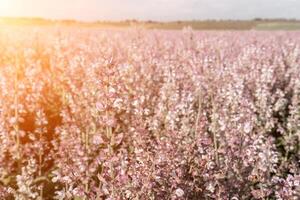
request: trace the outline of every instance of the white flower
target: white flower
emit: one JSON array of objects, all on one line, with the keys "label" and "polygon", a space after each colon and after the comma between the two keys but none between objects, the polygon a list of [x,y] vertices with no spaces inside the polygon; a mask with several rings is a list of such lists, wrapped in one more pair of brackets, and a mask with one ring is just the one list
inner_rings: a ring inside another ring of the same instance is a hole
[{"label": "white flower", "polygon": [[223,120],[219,120],[220,130],[223,131],[226,129],[226,125],[224,121]]},{"label": "white flower", "polygon": [[133,195],[132,194],[130,190],[126,190],[125,193],[126,198],[130,199],[129,198]]},{"label": "white flower", "polygon": [[132,102],[132,105],[136,107],[139,105],[139,101],[137,100],[136,100]]},{"label": "white flower", "polygon": [[113,106],[115,108],[116,108],[120,109],[122,106],[122,104],[123,100],[119,98],[118,98],[114,101]]},{"label": "white flower", "polygon": [[18,120],[14,117],[12,117],[9,119],[9,123],[12,125],[14,125],[17,121]]},{"label": "white flower", "polygon": [[205,188],[212,193],[215,191],[215,187],[214,184],[210,183],[209,183],[207,187]]},{"label": "white flower", "polygon": [[113,94],[116,93],[116,89],[112,87],[109,87],[109,91],[108,92]]},{"label": "white flower", "polygon": [[180,188],[177,188],[175,191],[176,196],[181,197],[184,195],[184,191]]},{"label": "white flower", "polygon": [[96,109],[100,112],[105,110],[105,106],[100,102],[97,102],[96,105]]},{"label": "white flower", "polygon": [[252,127],[250,122],[247,122],[244,127],[244,132],[246,133],[250,133],[252,131]]}]

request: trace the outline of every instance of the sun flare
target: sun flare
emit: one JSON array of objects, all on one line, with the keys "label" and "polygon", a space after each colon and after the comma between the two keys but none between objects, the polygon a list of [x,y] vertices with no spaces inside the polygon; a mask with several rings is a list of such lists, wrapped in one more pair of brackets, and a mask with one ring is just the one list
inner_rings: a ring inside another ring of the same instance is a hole
[{"label": "sun flare", "polygon": [[18,6],[17,1],[13,0],[0,0],[0,17],[4,17],[16,15],[19,13],[17,13],[18,11]]},{"label": "sun flare", "polygon": [[6,11],[7,13],[7,9],[11,7],[11,2],[13,1],[5,0],[0,0],[0,10],[1,12]]}]

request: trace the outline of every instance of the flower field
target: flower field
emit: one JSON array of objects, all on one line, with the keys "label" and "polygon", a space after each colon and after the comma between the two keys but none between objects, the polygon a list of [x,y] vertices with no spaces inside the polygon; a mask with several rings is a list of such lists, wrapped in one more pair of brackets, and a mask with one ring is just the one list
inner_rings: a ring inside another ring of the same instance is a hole
[{"label": "flower field", "polygon": [[179,200],[218,199],[222,200],[267,199],[298,200],[300,193],[300,32],[268,32],[258,31],[198,32],[187,28],[181,31],[146,30],[137,28],[122,30],[104,30],[89,28],[49,28],[7,27],[0,30],[0,199],[28,200],[32,199],[117,200],[142,200],[153,199]]}]

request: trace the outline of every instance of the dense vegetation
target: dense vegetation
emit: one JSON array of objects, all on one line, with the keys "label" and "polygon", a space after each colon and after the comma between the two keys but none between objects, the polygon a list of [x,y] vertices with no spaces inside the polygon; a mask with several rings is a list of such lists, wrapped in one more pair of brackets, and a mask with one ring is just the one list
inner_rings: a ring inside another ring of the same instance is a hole
[{"label": "dense vegetation", "polygon": [[0,199],[34,199],[223,199],[299,199],[300,187],[300,32],[197,32],[187,28],[182,31],[153,31],[140,29],[117,31],[105,31],[93,29],[57,28],[46,27],[34,29],[25,27],[9,27],[0,29]]},{"label": "dense vegetation", "polygon": [[179,21],[170,21],[166,22],[154,21],[149,20],[147,21],[130,20],[118,21],[101,21],[87,22],[72,20],[51,20],[40,18],[16,18],[0,17],[0,24],[10,25],[43,26],[68,26],[73,27],[106,28],[121,28],[142,27],[145,29],[152,29],[175,30],[180,30],[186,27],[190,27],[196,30],[300,30],[300,21],[292,19],[259,19],[261,18],[250,20],[201,20]]}]

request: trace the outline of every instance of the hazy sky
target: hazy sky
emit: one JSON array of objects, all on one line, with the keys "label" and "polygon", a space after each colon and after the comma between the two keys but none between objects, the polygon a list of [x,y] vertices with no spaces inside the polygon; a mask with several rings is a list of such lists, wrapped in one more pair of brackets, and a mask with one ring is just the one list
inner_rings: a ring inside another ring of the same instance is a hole
[{"label": "hazy sky", "polygon": [[300,0],[0,0],[0,16],[13,16],[42,17],[56,19],[62,19],[96,20],[120,20],[125,19],[156,20],[175,20],[198,19],[250,19],[259,17],[262,18],[295,18],[300,19]]}]

